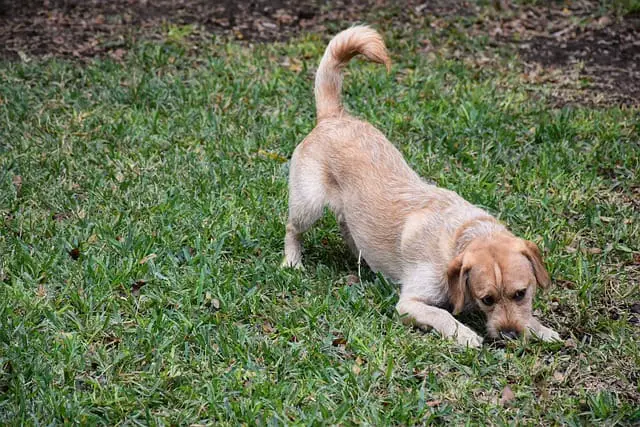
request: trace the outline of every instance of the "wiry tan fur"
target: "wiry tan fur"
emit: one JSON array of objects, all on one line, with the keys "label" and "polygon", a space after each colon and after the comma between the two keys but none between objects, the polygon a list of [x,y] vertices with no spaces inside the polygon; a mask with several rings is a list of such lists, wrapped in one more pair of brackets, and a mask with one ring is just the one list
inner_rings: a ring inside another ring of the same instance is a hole
[{"label": "wiry tan fur", "polygon": [[[390,67],[390,62],[382,37],[369,27],[359,26],[344,30],[330,42],[318,68],[315,89],[318,122],[316,128],[296,147],[291,160],[289,183],[289,214],[285,239],[285,266],[301,267],[301,235],[322,215],[324,206],[329,206],[338,219],[345,240],[355,254],[364,258],[370,267],[402,285],[397,309],[405,321],[423,328],[434,328],[446,337],[455,337],[460,344],[479,347],[483,340],[472,330],[458,321],[442,307],[452,306],[455,315],[465,309],[479,308],[487,315],[487,330],[493,337],[531,332],[545,340],[559,340],[558,333],[540,324],[531,314],[531,304],[537,285],[547,287],[549,279],[535,244],[516,237],[485,211],[469,203],[454,192],[426,183],[408,165],[399,151],[374,127],[345,113],[340,101],[343,67],[354,55],[361,54],[370,60]],[[480,301],[489,296],[496,301],[490,307]],[[525,291],[521,298],[515,299],[517,291]]]}]

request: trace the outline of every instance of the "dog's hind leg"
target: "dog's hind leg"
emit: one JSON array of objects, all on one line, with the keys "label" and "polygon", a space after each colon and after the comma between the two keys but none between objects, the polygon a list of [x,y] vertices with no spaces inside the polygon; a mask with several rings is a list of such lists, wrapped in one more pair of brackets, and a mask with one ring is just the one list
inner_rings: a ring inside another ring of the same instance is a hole
[{"label": "dog's hind leg", "polygon": [[301,242],[302,234],[310,228],[322,215],[326,200],[326,193],[322,175],[322,169],[306,159],[304,169],[299,166],[296,151],[292,157],[289,181],[289,213],[284,244],[285,258],[281,266],[285,267],[302,268],[302,247]]},{"label": "dog's hind leg", "polygon": [[359,257],[360,255],[359,251],[352,236],[348,226],[345,219],[339,217],[338,220],[342,236],[345,242],[355,257]]}]

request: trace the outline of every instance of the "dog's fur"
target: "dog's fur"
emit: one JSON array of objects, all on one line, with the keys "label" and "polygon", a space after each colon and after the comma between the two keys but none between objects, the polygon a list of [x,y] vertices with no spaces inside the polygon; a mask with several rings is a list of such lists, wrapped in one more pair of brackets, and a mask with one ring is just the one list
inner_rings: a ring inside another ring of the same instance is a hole
[{"label": "dog's fur", "polygon": [[382,37],[369,27],[359,26],[344,30],[330,42],[318,68],[315,84],[317,127],[296,147],[291,160],[289,183],[289,216],[286,228],[284,266],[301,267],[301,234],[320,218],[326,205],[335,213],[347,244],[357,256],[362,256],[370,267],[402,285],[397,310],[407,322],[423,328],[434,328],[446,337],[454,337],[463,345],[480,346],[483,339],[441,307],[453,306],[453,315],[472,308],[479,308],[486,314],[488,334],[493,337],[516,335],[531,332],[545,340],[560,340],[556,332],[540,324],[531,314],[532,301],[537,286],[548,287],[550,280],[535,244],[516,237],[488,213],[466,201],[454,192],[426,183],[408,166],[400,152],[374,126],[345,114],[340,99],[343,66],[355,55],[361,54],[370,60],[391,67]]}]

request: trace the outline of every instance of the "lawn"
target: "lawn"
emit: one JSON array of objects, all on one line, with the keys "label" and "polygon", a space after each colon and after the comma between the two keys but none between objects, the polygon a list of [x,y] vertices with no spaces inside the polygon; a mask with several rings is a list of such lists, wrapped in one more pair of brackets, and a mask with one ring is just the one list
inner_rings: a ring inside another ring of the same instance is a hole
[{"label": "lawn", "polygon": [[[246,44],[213,39],[195,54],[177,36],[154,42],[137,41],[121,60],[98,59],[83,63],[71,60],[26,58],[0,62],[0,423],[33,425],[59,423],[102,424],[420,424],[424,423],[621,424],[640,422],[640,288],[640,117],[637,107],[550,106],[553,88],[522,85],[515,56],[505,55],[496,67],[479,67],[455,58],[420,53],[425,30],[384,32],[395,64],[388,75],[382,67],[354,61],[347,72],[344,100],[348,110],[381,128],[421,175],[491,211],[520,236],[534,240],[542,249],[555,286],[536,297],[535,312],[567,341],[563,344],[526,343],[486,344],[481,350],[465,349],[439,337],[403,326],[395,312],[397,287],[358,265],[341,240],[337,224],[329,214],[305,236],[305,271],[280,270],[287,205],[287,162],[295,146],[314,127],[313,74],[329,35],[307,34],[284,43]],[[482,332],[482,322],[472,316],[468,321]]]}]

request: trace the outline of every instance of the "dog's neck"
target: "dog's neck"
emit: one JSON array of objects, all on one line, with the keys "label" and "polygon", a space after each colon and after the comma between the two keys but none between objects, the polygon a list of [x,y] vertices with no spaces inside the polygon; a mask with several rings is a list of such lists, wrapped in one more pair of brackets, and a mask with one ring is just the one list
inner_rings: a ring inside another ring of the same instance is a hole
[{"label": "dog's neck", "polygon": [[496,233],[507,232],[506,227],[500,223],[494,218],[488,215],[485,215],[468,220],[462,224],[456,229],[454,237],[453,256],[454,257],[463,252],[470,243],[477,238],[489,236]]}]

